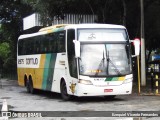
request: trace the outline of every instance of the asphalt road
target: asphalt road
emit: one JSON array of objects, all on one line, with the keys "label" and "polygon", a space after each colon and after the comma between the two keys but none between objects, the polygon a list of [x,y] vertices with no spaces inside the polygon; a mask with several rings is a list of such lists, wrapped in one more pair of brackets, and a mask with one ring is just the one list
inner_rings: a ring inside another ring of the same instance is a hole
[{"label": "asphalt road", "polygon": [[[46,115],[47,117],[49,117],[44,119],[55,120],[75,120],[74,116],[75,118],[79,120],[83,119],[86,120],[92,120],[90,119],[97,120],[101,119],[107,120],[105,119],[112,120],[112,119],[119,120],[145,120],[143,119],[152,120],[157,120],[160,118],[151,116],[151,117],[136,118],[130,117],[125,118],[117,116],[112,116],[106,117],[107,115],[108,114],[111,115],[109,111],[115,112],[117,111],[121,113],[121,111],[129,111],[127,112],[135,111],[139,112],[152,111],[157,112],[155,113],[160,114],[160,96],[140,96],[136,94],[138,93],[134,93],[130,95],[120,96],[116,96],[116,98],[112,100],[106,100],[105,98],[101,97],[85,97],[79,98],[75,97],[70,101],[63,101],[60,95],[55,93],[42,91],[37,91],[37,93],[35,94],[31,94],[27,93],[25,88],[17,85],[17,81],[13,80],[9,80],[1,79],[0,82],[0,107],[2,106],[4,98],[7,102],[9,111],[49,111],[51,117]],[[71,116],[70,115],[62,117],[58,116],[60,114],[67,114],[69,112],[72,111]],[[20,118],[20,120],[28,120],[28,118]],[[82,115],[80,114],[85,115],[82,117],[76,117],[80,115]],[[86,114],[93,115],[93,117],[87,116]],[[38,118],[38,120],[42,120],[45,118]],[[102,114],[107,114],[106,115],[102,116],[99,116]],[[34,120],[37,118],[30,118],[31,120],[34,119]],[[56,112],[52,111],[57,111],[57,114]],[[55,116],[52,114],[56,114]],[[97,112],[100,111],[102,112]]]}]

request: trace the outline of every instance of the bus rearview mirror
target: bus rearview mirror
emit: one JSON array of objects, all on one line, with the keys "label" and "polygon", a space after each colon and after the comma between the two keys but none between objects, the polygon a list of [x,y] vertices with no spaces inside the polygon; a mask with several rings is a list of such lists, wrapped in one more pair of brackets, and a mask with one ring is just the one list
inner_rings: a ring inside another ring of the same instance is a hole
[{"label": "bus rearview mirror", "polygon": [[138,56],[140,53],[140,41],[137,37],[136,39],[130,41],[133,42],[134,47],[135,51],[135,55],[132,56]]},{"label": "bus rearview mirror", "polygon": [[135,55],[138,56],[140,52],[140,40],[134,40],[135,51]]},{"label": "bus rearview mirror", "polygon": [[75,57],[78,58],[80,57],[80,42],[77,40],[73,40],[73,42],[75,46]]}]

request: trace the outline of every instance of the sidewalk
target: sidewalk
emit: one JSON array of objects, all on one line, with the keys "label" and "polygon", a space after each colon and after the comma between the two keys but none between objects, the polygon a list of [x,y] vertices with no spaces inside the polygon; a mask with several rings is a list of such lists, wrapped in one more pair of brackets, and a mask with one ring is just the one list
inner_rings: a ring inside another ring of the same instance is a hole
[{"label": "sidewalk", "polygon": [[[158,94],[156,94],[156,86],[154,82],[153,85],[153,89],[152,91],[151,79],[147,79],[146,84],[146,86],[140,86],[140,95],[160,95]],[[139,96],[139,90],[138,83],[134,82],[133,84],[132,93],[134,94],[138,94]],[[160,82],[159,80],[158,85],[159,92],[160,94]]]}]

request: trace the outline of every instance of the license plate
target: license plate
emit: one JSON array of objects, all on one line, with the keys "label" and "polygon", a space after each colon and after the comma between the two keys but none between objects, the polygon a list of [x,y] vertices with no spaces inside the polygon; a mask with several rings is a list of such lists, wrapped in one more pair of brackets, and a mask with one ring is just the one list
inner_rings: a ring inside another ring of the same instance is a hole
[{"label": "license plate", "polygon": [[113,89],[104,89],[104,92],[113,92]]}]

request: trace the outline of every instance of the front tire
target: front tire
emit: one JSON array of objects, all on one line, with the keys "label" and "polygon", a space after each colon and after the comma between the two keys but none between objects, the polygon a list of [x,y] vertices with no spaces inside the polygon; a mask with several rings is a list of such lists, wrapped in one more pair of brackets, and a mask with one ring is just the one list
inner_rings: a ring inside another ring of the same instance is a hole
[{"label": "front tire", "polygon": [[61,97],[64,98],[62,99],[66,101],[70,100],[71,96],[67,93],[67,87],[65,81],[62,81],[61,84],[61,88],[60,86],[61,90]]}]

